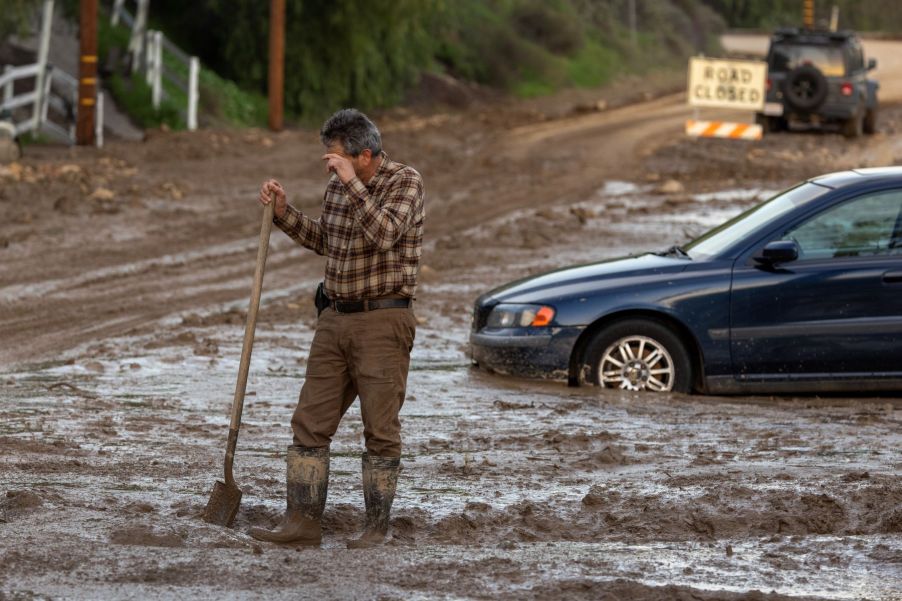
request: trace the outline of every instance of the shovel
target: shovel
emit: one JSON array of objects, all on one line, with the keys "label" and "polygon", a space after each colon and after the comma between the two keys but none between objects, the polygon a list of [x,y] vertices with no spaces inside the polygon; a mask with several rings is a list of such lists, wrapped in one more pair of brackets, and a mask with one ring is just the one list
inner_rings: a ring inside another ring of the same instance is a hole
[{"label": "shovel", "polygon": [[227,443],[224,467],[225,482],[219,481],[215,482],[211,495],[202,517],[207,522],[228,527],[232,525],[240,505],[242,493],[234,481],[233,470],[234,457],[241,420],[258,310],[260,302],[263,278],[273,220],[274,198],[264,209],[250,305],[248,310],[238,377],[232,405],[230,426]]}]

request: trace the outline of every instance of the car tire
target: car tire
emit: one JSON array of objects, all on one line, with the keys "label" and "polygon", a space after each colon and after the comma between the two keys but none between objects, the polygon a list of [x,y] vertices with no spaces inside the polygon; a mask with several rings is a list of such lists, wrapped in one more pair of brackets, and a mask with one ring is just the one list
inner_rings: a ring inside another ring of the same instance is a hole
[{"label": "car tire", "polygon": [[875,106],[874,108],[868,109],[865,115],[863,125],[863,133],[870,135],[876,133],[877,129],[877,109]]},{"label": "car tire", "polygon": [[615,322],[601,330],[588,344],[585,355],[589,382],[602,387],[630,390],[648,390],[658,392],[690,392],[693,380],[692,365],[685,345],[673,330],[659,321],[651,319],[627,319]]},{"label": "car tire", "polygon": [[802,65],[789,73],[786,78],[783,91],[786,99],[789,104],[799,110],[808,111],[814,110],[822,104],[828,95],[828,83],[822,72],[812,65]]},{"label": "car tire", "polygon": [[847,138],[856,138],[862,136],[864,129],[864,124],[866,117],[860,114],[857,114],[844,122],[842,128],[842,134]]}]

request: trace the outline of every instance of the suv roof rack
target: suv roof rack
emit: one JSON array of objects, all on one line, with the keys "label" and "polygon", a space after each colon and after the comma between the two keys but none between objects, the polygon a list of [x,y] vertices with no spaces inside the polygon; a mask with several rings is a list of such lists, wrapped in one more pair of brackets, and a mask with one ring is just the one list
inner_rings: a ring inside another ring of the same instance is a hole
[{"label": "suv roof rack", "polygon": [[848,39],[858,37],[855,32],[848,30],[842,30],[834,31],[818,29],[810,29],[795,27],[783,27],[775,30],[772,36],[775,41],[781,41],[794,38],[811,42],[820,40],[825,41],[844,41]]}]

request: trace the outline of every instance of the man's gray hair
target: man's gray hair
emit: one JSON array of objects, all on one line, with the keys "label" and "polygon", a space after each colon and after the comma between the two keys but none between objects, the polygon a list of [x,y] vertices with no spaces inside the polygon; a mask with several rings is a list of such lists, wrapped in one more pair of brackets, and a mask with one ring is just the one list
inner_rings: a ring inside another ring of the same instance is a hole
[{"label": "man's gray hair", "polygon": [[375,124],[364,114],[356,109],[350,108],[339,110],[327,119],[320,130],[320,137],[323,144],[328,147],[336,141],[341,143],[346,153],[353,157],[359,156],[365,149],[369,149],[374,157],[382,152],[381,134]]}]

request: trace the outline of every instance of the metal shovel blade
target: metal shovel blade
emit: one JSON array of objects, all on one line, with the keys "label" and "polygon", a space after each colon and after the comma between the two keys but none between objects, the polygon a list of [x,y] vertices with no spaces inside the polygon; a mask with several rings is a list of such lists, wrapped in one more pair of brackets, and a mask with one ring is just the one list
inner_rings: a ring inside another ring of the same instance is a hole
[{"label": "metal shovel blade", "polygon": [[235,485],[230,486],[221,481],[216,481],[212,490],[210,498],[203,514],[202,519],[209,523],[227,527],[231,527],[237,514],[242,496],[242,491]]}]

